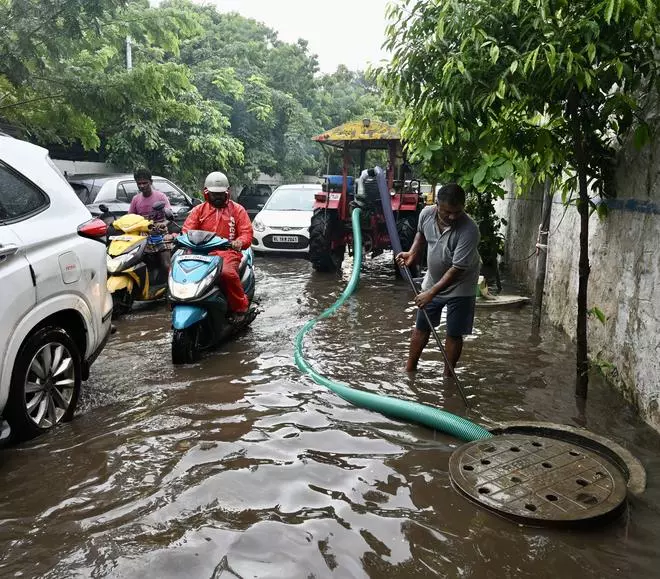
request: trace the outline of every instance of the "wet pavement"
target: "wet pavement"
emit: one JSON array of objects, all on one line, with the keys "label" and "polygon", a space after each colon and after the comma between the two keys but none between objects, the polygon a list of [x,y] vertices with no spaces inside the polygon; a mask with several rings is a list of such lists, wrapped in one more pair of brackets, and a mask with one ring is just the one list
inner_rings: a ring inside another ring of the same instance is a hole
[{"label": "wet pavement", "polygon": [[[146,577],[243,578],[374,577],[568,578],[659,577],[660,560],[660,437],[642,423],[617,393],[594,376],[588,404],[580,409],[573,396],[574,348],[561,333],[547,328],[540,344],[530,340],[531,309],[478,310],[475,334],[466,344],[459,373],[473,404],[468,419],[486,424],[502,420],[546,420],[587,427],[624,445],[646,465],[649,483],[644,495],[631,498],[627,514],[612,524],[583,533],[521,527],[470,504],[451,487],[447,473],[449,456],[459,443],[451,437],[355,408],[300,374],[293,362],[293,339],[300,326],[335,300],[348,278],[313,274],[307,261],[257,257],[258,293],[263,311],[248,332],[192,367],[175,368],[170,364],[168,311],[163,306],[145,307],[117,323],[118,331],[93,369],[76,420],[28,444],[2,449],[2,500],[0,508],[0,577]],[[387,257],[367,262],[359,291],[335,317],[320,324],[306,339],[306,357],[324,374],[376,392],[432,404],[462,415],[464,411],[454,385],[441,377],[441,354],[429,348],[414,379],[401,372],[413,316],[406,284],[395,280]]]}]

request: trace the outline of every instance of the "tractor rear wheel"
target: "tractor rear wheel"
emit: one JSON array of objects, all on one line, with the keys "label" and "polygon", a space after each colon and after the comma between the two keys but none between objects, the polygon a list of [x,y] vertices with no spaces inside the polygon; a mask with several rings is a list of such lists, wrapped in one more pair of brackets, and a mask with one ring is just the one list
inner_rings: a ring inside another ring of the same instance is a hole
[{"label": "tractor rear wheel", "polygon": [[340,270],[345,251],[345,243],[333,248],[332,242],[339,232],[341,224],[335,212],[322,209],[316,209],[312,217],[310,227],[310,239],[309,258],[315,270],[321,272],[336,272]]},{"label": "tractor rear wheel", "polygon": [[[419,213],[410,213],[401,216],[397,222],[397,230],[403,251],[408,251],[412,247],[417,230],[418,219]],[[419,263],[409,268],[412,276],[417,278],[420,274],[420,263]],[[401,275],[398,267],[395,262],[395,268],[397,275]],[[424,261],[424,255],[420,261]]]}]

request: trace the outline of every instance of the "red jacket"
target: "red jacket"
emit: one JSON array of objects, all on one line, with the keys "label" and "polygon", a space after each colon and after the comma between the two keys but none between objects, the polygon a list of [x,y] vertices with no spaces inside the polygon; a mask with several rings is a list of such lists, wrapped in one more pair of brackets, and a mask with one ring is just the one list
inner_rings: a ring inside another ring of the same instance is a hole
[{"label": "red jacket", "polygon": [[253,235],[252,225],[245,208],[229,199],[225,208],[217,209],[207,202],[193,208],[186,220],[181,231],[185,233],[192,230],[200,230],[213,232],[217,235],[231,241],[239,240],[244,250],[251,246]]}]

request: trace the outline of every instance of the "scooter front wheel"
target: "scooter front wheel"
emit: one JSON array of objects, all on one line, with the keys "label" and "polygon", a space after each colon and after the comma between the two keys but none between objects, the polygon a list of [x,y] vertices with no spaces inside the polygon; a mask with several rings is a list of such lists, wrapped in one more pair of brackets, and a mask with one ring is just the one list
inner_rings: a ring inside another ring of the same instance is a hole
[{"label": "scooter front wheel", "polygon": [[198,338],[198,325],[181,330],[174,330],[172,340],[172,361],[174,365],[185,364],[190,364],[195,362],[199,359]]},{"label": "scooter front wheel", "polygon": [[132,310],[133,302],[133,295],[126,289],[122,289],[112,293],[113,309],[113,317],[114,319],[127,314]]}]

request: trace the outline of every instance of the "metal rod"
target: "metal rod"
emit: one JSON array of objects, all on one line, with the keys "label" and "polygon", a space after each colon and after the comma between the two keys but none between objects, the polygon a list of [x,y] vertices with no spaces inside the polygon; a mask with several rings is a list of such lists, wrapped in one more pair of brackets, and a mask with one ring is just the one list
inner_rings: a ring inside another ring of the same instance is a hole
[{"label": "metal rod", "polygon": [[[449,369],[452,377],[455,382],[459,392],[463,400],[465,407],[469,409],[469,403],[460,381],[455,372],[453,367],[448,358],[445,350],[442,344],[441,339],[430,320],[430,319],[426,311],[422,306],[421,310],[429,326],[439,348],[444,358],[446,365]],[[405,266],[400,266],[416,297],[419,293],[408,267],[404,265]]]}]

